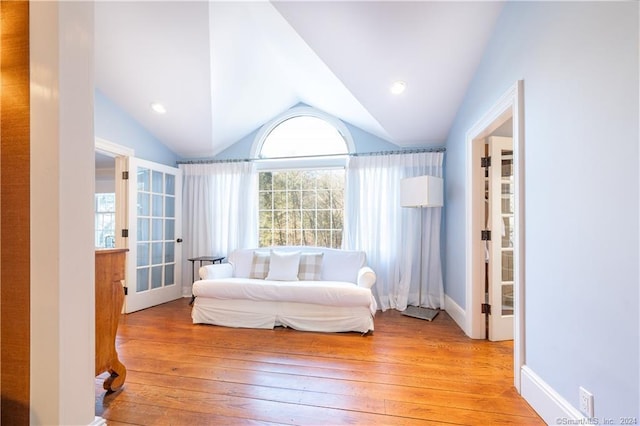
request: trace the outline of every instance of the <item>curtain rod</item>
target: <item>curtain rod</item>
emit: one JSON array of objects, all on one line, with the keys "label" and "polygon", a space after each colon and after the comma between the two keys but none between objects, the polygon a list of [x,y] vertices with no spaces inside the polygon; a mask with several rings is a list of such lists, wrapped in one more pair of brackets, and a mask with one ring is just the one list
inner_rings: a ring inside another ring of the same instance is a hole
[{"label": "curtain rod", "polygon": [[421,153],[434,152],[445,152],[447,148],[441,147],[434,148],[420,148],[404,150],[384,151],[361,153],[335,154],[316,155],[285,157],[259,158],[235,159],[222,159],[182,160],[175,162],[178,164],[207,164],[224,163],[247,162],[281,160],[299,159],[340,157],[344,156],[353,157],[376,156],[383,155],[395,155]]}]

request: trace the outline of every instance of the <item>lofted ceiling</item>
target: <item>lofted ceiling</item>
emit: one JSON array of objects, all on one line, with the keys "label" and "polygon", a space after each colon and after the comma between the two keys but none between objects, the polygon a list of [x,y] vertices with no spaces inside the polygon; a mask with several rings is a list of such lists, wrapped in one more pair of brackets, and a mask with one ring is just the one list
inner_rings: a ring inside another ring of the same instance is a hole
[{"label": "lofted ceiling", "polygon": [[[493,29],[504,2],[382,1],[253,2],[211,1],[142,1],[128,2],[104,1],[95,3],[95,69],[96,87],[182,158],[212,157],[294,105],[303,103],[328,113],[398,146],[442,146]],[[407,90],[399,95],[390,94],[389,86],[396,80],[406,81]],[[150,104],[157,101],[166,105],[167,113],[160,115],[151,111]]]}]

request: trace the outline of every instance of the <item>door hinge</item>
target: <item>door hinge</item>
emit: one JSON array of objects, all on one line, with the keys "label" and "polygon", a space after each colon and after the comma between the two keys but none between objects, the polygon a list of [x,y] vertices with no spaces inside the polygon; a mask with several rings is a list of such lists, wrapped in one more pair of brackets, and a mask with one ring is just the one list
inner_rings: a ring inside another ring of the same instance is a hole
[{"label": "door hinge", "polygon": [[485,303],[481,304],[481,313],[486,314],[491,314],[491,305],[487,304],[488,303]]},{"label": "door hinge", "polygon": [[481,160],[481,167],[486,168],[491,166],[491,157],[489,156],[485,157],[482,157]]},{"label": "door hinge", "polygon": [[124,238],[128,238],[128,229],[122,229],[121,236]]},{"label": "door hinge", "polygon": [[491,231],[489,230],[481,230],[481,240],[484,241],[491,241]]},{"label": "door hinge", "polygon": [[122,174],[122,179],[124,180],[128,180],[129,178],[129,172],[127,171],[123,171]]},{"label": "door hinge", "polygon": [[124,295],[127,296],[128,294],[128,287],[125,286],[123,287],[124,291]]}]

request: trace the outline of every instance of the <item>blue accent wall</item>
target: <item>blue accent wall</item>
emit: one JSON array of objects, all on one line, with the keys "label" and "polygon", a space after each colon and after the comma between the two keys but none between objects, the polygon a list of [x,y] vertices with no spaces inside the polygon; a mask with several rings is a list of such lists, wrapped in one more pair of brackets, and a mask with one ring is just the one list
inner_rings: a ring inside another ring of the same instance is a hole
[{"label": "blue accent wall", "polygon": [[95,92],[94,105],[95,136],[113,143],[134,149],[136,157],[147,160],[175,167],[179,157],[123,110],[96,88]]},{"label": "blue accent wall", "polygon": [[620,422],[621,416],[640,418],[639,369],[639,228],[639,4],[635,2],[507,2],[458,114],[447,142],[446,195],[446,294],[464,309],[469,307],[465,299],[466,181],[466,134],[508,89],[520,79],[524,81],[524,246],[525,361],[528,368],[576,409],[580,385],[594,394],[596,419]]}]

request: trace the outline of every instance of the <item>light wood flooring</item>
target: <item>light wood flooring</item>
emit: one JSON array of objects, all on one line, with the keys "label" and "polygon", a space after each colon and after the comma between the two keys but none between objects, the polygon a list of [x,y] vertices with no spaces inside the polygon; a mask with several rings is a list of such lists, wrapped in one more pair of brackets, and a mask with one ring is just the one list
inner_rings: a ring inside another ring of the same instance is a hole
[{"label": "light wood flooring", "polygon": [[121,317],[117,343],[120,359],[128,369],[125,387],[117,392],[108,394],[101,388],[104,375],[96,377],[96,415],[106,418],[108,425],[234,425],[238,424],[357,425],[390,425],[437,424],[494,425],[498,424],[539,425],[545,424],[513,388],[512,357],[512,342],[493,343],[468,339],[444,311],[432,322],[403,316],[397,311],[378,312],[375,319],[375,333],[363,337],[357,333],[311,333],[282,328],[271,330],[236,329],[191,323],[188,299],[180,300]]}]

